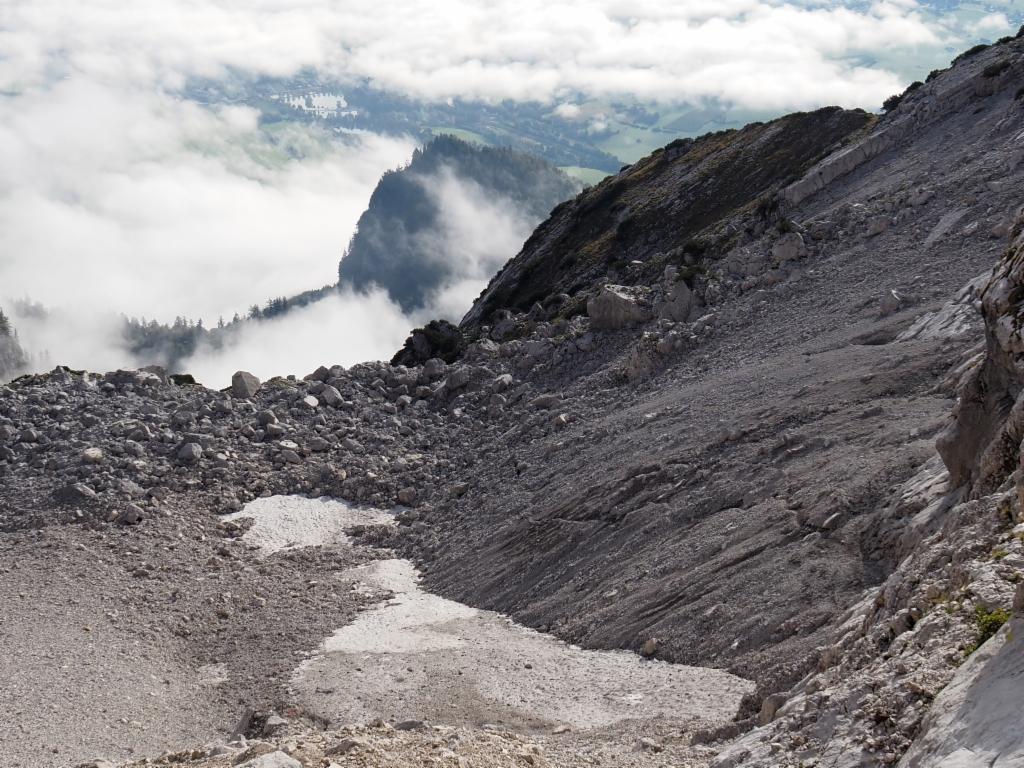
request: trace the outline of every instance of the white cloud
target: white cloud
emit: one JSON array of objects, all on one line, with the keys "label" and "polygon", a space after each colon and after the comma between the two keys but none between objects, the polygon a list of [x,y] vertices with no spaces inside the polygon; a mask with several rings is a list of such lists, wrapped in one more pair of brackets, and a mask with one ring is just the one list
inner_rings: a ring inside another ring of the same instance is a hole
[{"label": "white cloud", "polygon": [[212,110],[169,96],[70,79],[49,89],[0,100],[0,253],[0,284],[4,293],[27,294],[46,305],[117,309],[131,315],[167,319],[179,314],[213,321],[253,302],[335,282],[338,258],[381,173],[407,160],[413,142],[370,135],[353,136],[346,145],[316,129],[292,125],[269,134],[258,129],[256,112],[238,106]]},{"label": "white cloud", "polygon": [[17,307],[9,305],[3,308],[16,324],[20,342],[30,356],[30,365],[35,370],[48,370],[58,363],[76,369],[103,371],[134,366],[132,358],[119,342],[120,321],[114,312],[82,311],[73,306],[52,308],[43,316],[31,312],[19,313]]},{"label": "white cloud", "polygon": [[423,252],[432,254],[450,270],[451,280],[430,303],[426,314],[446,318],[456,323],[466,312],[492,276],[519,250],[534,228],[534,223],[509,199],[490,193],[471,180],[456,178],[449,169],[444,169],[434,177],[420,179],[438,204],[438,229],[422,244]]},{"label": "white cloud", "polygon": [[275,319],[243,326],[239,338],[225,351],[202,349],[182,365],[182,369],[188,371],[199,381],[211,387],[227,387],[235,370],[247,370],[262,378],[291,373],[301,376],[311,372],[321,365],[349,365],[369,360],[388,358],[401,347],[411,328],[411,321],[381,290],[365,295],[348,293],[334,294],[323,300]]},{"label": "white cloud", "polygon": [[575,104],[566,102],[557,105],[553,111],[555,115],[563,119],[572,120],[579,118],[582,112],[581,108]]},{"label": "white cloud", "polygon": [[9,7],[0,37],[0,89],[13,91],[50,82],[55,75],[80,74],[100,82],[130,82],[178,90],[189,76],[219,77],[229,72],[289,75],[306,66],[340,78],[366,78],[379,85],[429,99],[511,99],[552,101],[571,93],[686,101],[715,96],[749,107],[779,109],[829,103],[872,107],[900,85],[897,74],[855,63],[860,56],[941,45],[941,28],[928,22],[918,6],[905,0],[877,2],[866,9],[762,0],[454,0],[428,3],[417,0],[258,0],[241,4],[230,0],[137,0],[128,4],[99,0],[37,0]]},{"label": "white cloud", "polygon": [[971,25],[971,31],[977,35],[985,35],[991,33],[1002,33],[1012,31],[1012,26],[1009,20],[1005,14],[1000,12],[996,12],[985,15],[976,22]]}]

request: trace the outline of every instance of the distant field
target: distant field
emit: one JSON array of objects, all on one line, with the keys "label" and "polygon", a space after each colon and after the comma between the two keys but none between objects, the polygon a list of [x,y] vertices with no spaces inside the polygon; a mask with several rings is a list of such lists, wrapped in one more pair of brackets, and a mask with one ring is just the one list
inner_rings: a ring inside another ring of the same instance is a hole
[{"label": "distant field", "polygon": [[579,180],[588,185],[595,185],[608,176],[607,172],[598,169],[575,166],[560,166],[560,169],[570,176]]},{"label": "distant field", "polygon": [[467,142],[474,143],[490,147],[490,143],[481,135],[472,131],[458,128],[444,127],[430,127],[429,130],[435,135],[450,135]]}]

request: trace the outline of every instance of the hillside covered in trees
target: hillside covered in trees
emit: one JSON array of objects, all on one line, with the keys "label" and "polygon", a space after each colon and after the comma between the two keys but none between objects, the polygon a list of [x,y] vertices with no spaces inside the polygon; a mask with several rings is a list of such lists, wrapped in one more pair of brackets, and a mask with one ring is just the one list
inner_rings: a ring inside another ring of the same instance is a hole
[{"label": "hillside covered in trees", "polygon": [[[378,284],[406,311],[422,308],[432,294],[460,275],[459,250],[474,244],[453,242],[451,217],[466,216],[467,212],[446,210],[446,182],[454,179],[464,190],[468,188],[481,206],[493,204],[524,223],[527,235],[554,207],[578,191],[578,183],[545,160],[507,148],[495,148],[471,144],[450,136],[440,136],[415,152],[410,163],[404,168],[386,173],[378,184],[339,265],[339,284],[361,291]],[[508,260],[522,244],[517,242],[501,261]]]},{"label": "hillside covered in trees", "polygon": [[27,357],[19,341],[16,331],[7,315],[0,309],[0,381],[7,380],[27,366]]}]

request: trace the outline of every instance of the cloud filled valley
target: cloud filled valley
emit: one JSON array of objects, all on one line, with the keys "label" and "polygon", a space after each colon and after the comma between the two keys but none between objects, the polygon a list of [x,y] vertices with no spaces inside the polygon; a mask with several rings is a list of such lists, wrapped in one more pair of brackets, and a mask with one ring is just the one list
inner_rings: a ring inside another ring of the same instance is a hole
[{"label": "cloud filled valley", "polygon": [[[656,103],[696,104],[712,98],[740,109],[786,110],[830,103],[873,108],[906,82],[903,74],[877,60],[886,51],[942,50],[972,34],[1001,34],[1010,24],[1003,12],[988,13],[969,29],[933,18],[910,0],[843,6],[734,0],[726,3],[608,2],[509,3],[399,3],[371,9],[364,3],[264,1],[243,6],[218,0],[135,3],[119,9],[99,0],[77,3],[39,2],[6,9],[0,31],[5,53],[0,66],[0,299],[38,365],[59,363],[92,368],[138,364],[119,337],[120,315],[171,323],[176,316],[203,320],[207,327],[272,297],[291,295],[334,282],[336,264],[381,174],[407,163],[419,139],[400,133],[331,130],[315,121],[272,121],[241,100],[199,103],[189,86],[200,81],[229,85],[312,72],[342,82],[362,83],[435,104],[451,100],[547,102],[558,119],[599,121],[575,103],[624,96]],[[284,348],[269,339],[321,330],[289,350],[322,343],[301,360],[283,354],[275,364],[283,374],[320,359],[338,362],[389,355],[413,324],[438,315],[457,319],[496,269],[516,252],[535,222],[501,201],[473,200],[473,189],[439,177],[436,190],[445,216],[436,256],[451,266],[451,278],[412,316],[379,294],[344,294],[322,306],[246,329],[239,343]],[[242,366],[211,348],[195,359],[196,370],[218,371]],[[17,312],[23,298],[47,307],[46,321]]]}]

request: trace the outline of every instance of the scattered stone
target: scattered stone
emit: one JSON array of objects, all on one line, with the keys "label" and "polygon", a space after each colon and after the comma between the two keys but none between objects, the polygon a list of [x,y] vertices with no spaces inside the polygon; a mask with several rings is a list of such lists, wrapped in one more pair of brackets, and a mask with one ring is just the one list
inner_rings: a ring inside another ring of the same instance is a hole
[{"label": "scattered stone", "polygon": [[259,379],[250,373],[243,371],[238,371],[232,376],[231,392],[234,397],[242,399],[246,399],[254,397],[259,391],[261,387],[261,383]]},{"label": "scattered stone", "polygon": [[288,755],[282,751],[274,751],[245,762],[238,764],[238,768],[303,768],[302,764],[297,760]]},{"label": "scattered stone", "polygon": [[596,329],[615,330],[632,326],[651,320],[652,312],[648,304],[649,298],[649,289],[616,285],[605,285],[599,290],[598,295],[587,302],[587,312],[591,320],[591,327]]},{"label": "scattered stone", "polygon": [[83,450],[81,455],[84,463],[91,464],[101,464],[104,460],[104,453],[100,448],[90,447]]},{"label": "scattered stone", "polygon": [[425,728],[425,724],[422,720],[408,719],[409,720],[404,720],[397,723],[393,726],[396,731],[407,731],[420,730]]},{"label": "scattered stone", "polygon": [[117,524],[128,526],[137,525],[143,521],[145,514],[140,506],[133,504],[128,504],[122,512],[118,516],[116,520]]},{"label": "scattered stone", "polygon": [[177,454],[179,460],[190,463],[199,461],[203,455],[203,451],[201,445],[193,442],[189,442],[182,445]]}]

